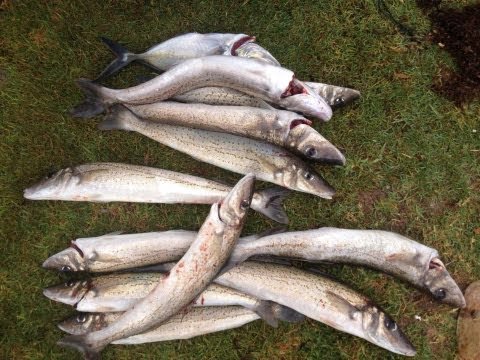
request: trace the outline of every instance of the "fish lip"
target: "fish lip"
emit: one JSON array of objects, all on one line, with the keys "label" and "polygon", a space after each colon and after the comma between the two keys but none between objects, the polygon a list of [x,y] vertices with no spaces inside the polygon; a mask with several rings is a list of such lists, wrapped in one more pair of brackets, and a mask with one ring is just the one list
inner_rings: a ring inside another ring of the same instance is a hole
[{"label": "fish lip", "polygon": [[55,290],[56,286],[52,287],[50,287],[43,289],[43,295],[49,299],[53,301],[60,302],[69,305],[73,306],[77,303],[76,299],[67,296],[63,296],[62,294],[56,292]]},{"label": "fish lip", "polygon": [[335,165],[344,166],[346,162],[346,158],[337,148],[330,144],[325,145],[320,147],[318,157],[314,160],[330,165]]}]

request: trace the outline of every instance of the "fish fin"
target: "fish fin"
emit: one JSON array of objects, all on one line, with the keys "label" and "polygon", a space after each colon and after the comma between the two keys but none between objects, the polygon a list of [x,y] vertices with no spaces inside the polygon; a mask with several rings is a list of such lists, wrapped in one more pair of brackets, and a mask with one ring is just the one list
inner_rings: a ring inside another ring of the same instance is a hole
[{"label": "fish fin", "polygon": [[327,297],[329,297],[335,300],[336,301],[332,301],[338,309],[345,313],[345,312],[348,313],[349,317],[354,320],[356,314],[358,314],[360,310],[358,308],[342,297],[330,291],[326,292]]},{"label": "fish fin", "polygon": [[100,360],[100,351],[103,349],[94,349],[91,345],[86,342],[86,335],[69,335],[58,341],[57,344],[62,347],[69,347],[74,349],[80,352],[84,355],[85,360]]},{"label": "fish fin", "polygon": [[120,44],[112,40],[105,37],[100,37],[101,41],[118,57],[110,63],[101,73],[94,81],[97,82],[116,73],[121,69],[126,66],[133,61],[137,59],[137,55],[130,52]]},{"label": "fish fin", "polygon": [[256,313],[269,325],[275,328],[278,327],[278,322],[277,315],[274,311],[274,307],[275,303],[265,300],[259,300],[260,303],[258,307],[254,309],[255,313]]},{"label": "fish fin", "polygon": [[70,110],[70,114],[74,117],[81,118],[90,118],[102,113],[105,111],[105,105],[101,91],[102,87],[88,79],[81,78],[76,81],[77,84],[84,93],[86,97],[84,101]]},{"label": "fish fin", "polygon": [[277,319],[287,322],[292,323],[297,323],[301,322],[305,319],[305,315],[302,314],[297,311],[285,306],[278,304],[274,303],[273,306],[273,310],[275,315]]},{"label": "fish fin", "polygon": [[122,130],[131,131],[132,127],[129,125],[134,121],[139,120],[135,115],[124,106],[119,104],[116,104],[111,107],[108,114],[105,116],[103,121],[99,123],[98,128],[101,130]]},{"label": "fish fin", "polygon": [[285,199],[291,192],[289,189],[277,186],[262,190],[257,192],[259,193],[261,199],[259,204],[252,204],[252,209],[261,213],[273,220],[283,224],[288,224],[289,219],[283,207],[283,202]]}]

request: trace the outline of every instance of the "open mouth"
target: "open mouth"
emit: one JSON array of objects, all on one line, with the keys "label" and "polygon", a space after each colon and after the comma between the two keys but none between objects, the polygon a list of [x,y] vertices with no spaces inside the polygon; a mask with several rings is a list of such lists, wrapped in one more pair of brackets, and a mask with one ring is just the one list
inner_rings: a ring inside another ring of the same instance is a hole
[{"label": "open mouth", "polygon": [[281,98],[289,97],[289,96],[301,94],[306,94],[307,92],[306,88],[302,85],[293,77],[286,89],[281,95]]},{"label": "open mouth", "polygon": [[236,51],[239,47],[248,42],[253,42],[257,39],[253,36],[246,36],[236,41],[232,46],[231,50],[231,54],[232,56],[236,56]]},{"label": "open mouth", "polygon": [[294,119],[290,124],[290,130],[294,128],[299,125],[304,124],[310,126],[312,125],[312,121],[311,121],[307,119]]}]

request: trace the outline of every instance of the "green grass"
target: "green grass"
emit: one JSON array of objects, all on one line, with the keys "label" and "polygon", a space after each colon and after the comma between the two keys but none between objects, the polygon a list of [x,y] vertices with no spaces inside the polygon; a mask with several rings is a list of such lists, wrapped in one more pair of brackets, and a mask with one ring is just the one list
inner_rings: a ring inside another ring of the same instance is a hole
[{"label": "green grass", "polygon": [[[66,247],[71,239],[116,231],[141,232],[171,229],[198,229],[209,210],[206,206],[127,204],[102,204],[25,201],[21,191],[52,169],[94,161],[125,162],[155,166],[235,183],[239,176],[196,161],[137,134],[97,131],[94,122],[75,122],[66,111],[83,97],[73,82],[78,77],[95,77],[111,59],[111,55],[98,39],[101,34],[120,41],[136,52],[182,32],[241,32],[257,36],[259,43],[269,49],[283,65],[296,71],[298,78],[354,87],[362,91],[362,100],[350,108],[337,112],[328,124],[321,126],[321,133],[346,152],[348,163],[344,168],[317,167],[339,192],[333,202],[302,194],[294,194],[285,204],[294,230],[325,226],[394,230],[438,249],[453,276],[463,288],[480,276],[479,214],[480,169],[479,164],[479,101],[461,110],[431,92],[430,85],[440,66],[452,66],[449,57],[437,46],[411,44],[394,30],[391,24],[378,15],[372,1],[221,1],[177,2],[131,1],[120,5],[114,1],[32,1],[1,1],[0,52],[0,237],[0,359],[68,359],[79,356],[54,344],[63,335],[54,325],[72,310],[43,298],[42,288],[60,281],[59,275],[39,267],[47,256]],[[104,353],[106,359],[191,359],[298,359],[392,359],[397,357],[366,342],[312,321],[273,329],[258,321],[239,329],[185,341],[130,347],[110,346]],[[430,297],[395,279],[372,271],[342,266],[332,268],[332,273],[373,298],[396,318],[418,349],[417,359],[455,359],[456,312],[433,301]],[[411,1],[391,1],[392,12],[424,34],[430,24]],[[133,65],[108,83],[113,86],[128,86],[143,69]],[[274,225],[253,212],[243,233],[256,233]]]}]

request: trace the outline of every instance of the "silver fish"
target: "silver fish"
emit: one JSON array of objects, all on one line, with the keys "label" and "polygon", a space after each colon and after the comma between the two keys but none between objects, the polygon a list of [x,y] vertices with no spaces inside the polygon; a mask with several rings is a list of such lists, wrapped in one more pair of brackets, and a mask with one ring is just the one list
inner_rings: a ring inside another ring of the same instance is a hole
[{"label": "silver fish", "polygon": [[216,55],[187,60],[172,68],[153,79],[137,86],[124,89],[112,89],[100,86],[87,79],[78,79],[77,84],[86,93],[86,100],[71,111],[72,115],[78,117],[91,117],[105,111],[106,108],[115,103],[135,104],[146,104],[161,101],[197,88],[208,86],[219,86],[232,88],[273,103],[283,108],[314,117],[327,122],[332,117],[332,111],[329,105],[318,95],[300,81],[296,79],[292,71],[252,59]]},{"label": "silver fish", "polygon": [[[232,190],[230,186],[198,177],[171,171],[149,167],[117,163],[92,163],[64,169],[44,179],[24,191],[24,197],[31,200],[58,200],[79,201],[110,202],[114,201],[156,203],[181,203],[212,204],[220,201]],[[251,208],[280,223],[288,223],[288,218],[282,207],[282,203],[289,191],[279,187],[254,192]]]},{"label": "silver fish", "polygon": [[186,306],[204,290],[217,274],[230,255],[242,229],[252,197],[255,178],[252,174],[241,179],[219,206],[218,202],[212,206],[210,213],[189,249],[179,262],[173,267],[168,276],[157,285],[147,296],[126,312],[116,321],[104,329],[84,335],[71,335],[59,341],[59,345],[72,347],[82,352],[87,357],[97,357],[100,351],[111,342],[117,340],[141,333],[166,320]]},{"label": "silver fish", "polygon": [[394,321],[368,298],[343,285],[328,278],[292,267],[275,264],[246,262],[229,270],[215,279],[216,283],[236,289],[261,299],[273,301],[288,307],[313,319],[326,324],[336,329],[362,338],[374,344],[396,353],[409,356],[414,356],[416,352],[413,346]]},{"label": "silver fish", "polygon": [[146,51],[139,54],[135,54],[129,51],[119,44],[107,38],[103,37],[101,39],[117,57],[117,58],[108,65],[96,79],[99,80],[114,74],[133,61],[138,61],[158,71],[164,71],[188,59],[214,55],[220,55],[226,51],[230,52],[246,42],[250,42],[255,40],[255,38],[244,34],[212,33],[203,34],[195,33],[187,33],[167,40],[150,48]]},{"label": "silver fish", "polygon": [[[239,306],[224,306],[222,307],[210,307],[190,308],[175,315],[160,325],[143,333],[114,341],[113,344],[138,344],[171,340],[189,339],[193,337],[220,331],[236,328],[260,318],[255,312]],[[60,329],[68,333],[76,335],[85,335],[91,332],[98,331],[114,323],[121,315],[121,313],[80,313],[75,316],[65,320],[58,325]]]},{"label": "silver fish", "polygon": [[[270,110],[243,106],[215,106],[203,104],[187,104],[165,101],[151,104],[139,105],[124,105],[133,113],[140,118],[170,125],[181,126],[211,131],[223,132],[264,141],[283,147],[308,159],[327,163],[341,165],[345,165],[345,158],[341,152],[327,140],[311,127],[311,121],[293,112],[274,109]],[[224,125],[228,118],[228,126]]]},{"label": "silver fish", "polygon": [[252,256],[259,255],[269,255],[293,258],[315,262],[323,261],[328,262],[360,265],[380,270],[402,279],[422,289],[426,290],[438,301],[458,307],[465,307],[465,300],[461,291],[446,269],[436,250],[421,244],[396,233],[376,230],[354,230],[334,228],[322,228],[313,230],[280,233],[263,237],[255,240],[239,241],[230,258],[228,267],[232,267]]},{"label": "silver fish", "polygon": [[280,62],[269,52],[265,49],[256,43],[250,41],[238,45],[235,49],[227,49],[224,53],[224,55],[236,56],[248,58],[252,58],[257,59],[270,64],[274,66],[281,66]]},{"label": "silver fish", "polygon": [[[164,281],[168,274],[157,273],[128,273],[105,275],[85,280],[70,280],[65,283],[44,289],[43,293],[47,298],[73,306],[77,311],[86,312],[123,312],[131,308],[150,293],[160,281]],[[191,306],[221,306],[238,305],[255,312],[271,326],[277,327],[277,319],[288,320],[292,318],[293,311],[277,311],[276,316],[272,302],[264,301],[230,288],[215,284],[210,284],[197,298],[192,301]]]},{"label": "silver fish", "polygon": [[300,159],[282,148],[268,143],[224,133],[213,132],[176,126],[161,124],[141,119],[136,116],[122,105],[117,105],[99,126],[100,129],[107,130],[118,129],[138,132],[154,140],[191,156],[198,160],[203,161],[240,174],[254,173],[257,179],[274,183],[287,188],[312,194],[328,199],[332,198],[335,192],[333,188]]}]

